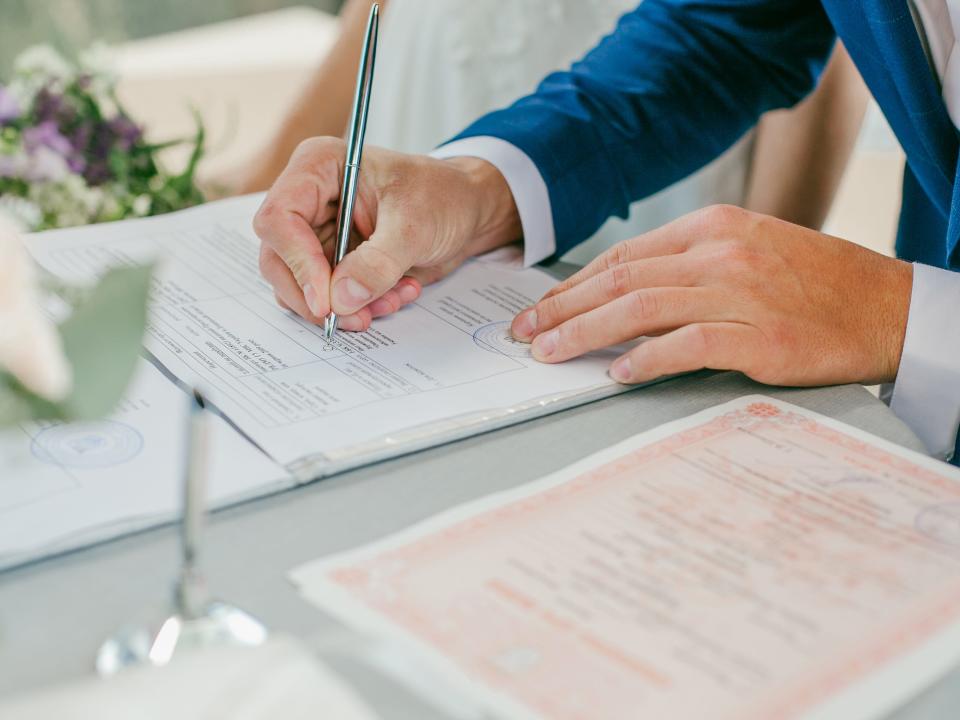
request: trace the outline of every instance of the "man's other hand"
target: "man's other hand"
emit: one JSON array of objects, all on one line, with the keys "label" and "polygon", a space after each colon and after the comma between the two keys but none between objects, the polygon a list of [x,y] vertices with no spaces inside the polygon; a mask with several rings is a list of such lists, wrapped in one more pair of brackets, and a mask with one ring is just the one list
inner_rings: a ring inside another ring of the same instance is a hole
[{"label": "man's other hand", "polygon": [[516,317],[511,328],[516,338],[532,342],[533,357],[548,363],[561,362],[587,352],[645,336],[653,336],[615,360],[610,375],[621,383],[638,383],[666,375],[711,368],[741,371],[759,382],[782,385],[821,385],[855,382],[871,384],[894,380],[902,351],[912,287],[912,266],[834,237],[734,207],[717,206],[694,213],[654,231],[615,246]]}]

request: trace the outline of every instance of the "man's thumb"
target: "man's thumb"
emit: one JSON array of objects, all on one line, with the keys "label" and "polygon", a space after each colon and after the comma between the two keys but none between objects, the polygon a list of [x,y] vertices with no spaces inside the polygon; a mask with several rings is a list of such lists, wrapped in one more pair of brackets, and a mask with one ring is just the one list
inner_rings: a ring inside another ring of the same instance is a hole
[{"label": "man's thumb", "polygon": [[334,312],[345,315],[354,313],[391,289],[416,262],[414,244],[389,225],[380,224],[373,235],[346,256],[336,269],[332,278],[331,301]]}]

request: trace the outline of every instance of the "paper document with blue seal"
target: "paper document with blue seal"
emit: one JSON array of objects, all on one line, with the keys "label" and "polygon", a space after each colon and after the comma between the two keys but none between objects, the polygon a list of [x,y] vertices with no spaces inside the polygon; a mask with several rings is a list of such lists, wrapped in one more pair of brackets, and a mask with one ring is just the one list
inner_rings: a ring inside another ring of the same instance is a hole
[{"label": "paper document with blue seal", "polygon": [[160,269],[154,283],[142,368],[124,403],[105,421],[81,425],[25,426],[0,435],[0,569],[170,522],[178,509],[186,387],[201,387],[219,414],[214,426],[209,504],[221,507],[366,464],[491,430],[627,390],[606,375],[615,350],[557,365],[543,365],[531,359],[527,345],[513,341],[508,328],[511,318],[557,282],[543,270],[521,268],[515,248],[472,260],[445,280],[426,288],[420,300],[362,333],[340,332],[330,341],[319,328],[279,308],[258,270],[258,243],[250,224],[261,198],[251,195],[160,217],[42,233],[28,239],[30,253],[52,274],[77,282],[91,281],[109,267],[159,259]]},{"label": "paper document with blue seal", "polygon": [[560,365],[546,366],[531,359],[527,346],[512,340],[509,321],[557,282],[540,269],[522,269],[510,249],[470,261],[447,278],[426,288],[420,300],[362,333],[341,332],[328,341],[320,328],[277,307],[271,289],[258,272],[258,243],[250,224],[262,198],[250,195],[163,217],[46,234],[30,247],[38,261],[54,274],[70,277],[95,275],[105,267],[157,257],[161,262],[145,344],[150,356],[181,382],[202,387],[221,414],[302,482],[517,422],[623,391],[606,373],[615,351],[602,352]]}]

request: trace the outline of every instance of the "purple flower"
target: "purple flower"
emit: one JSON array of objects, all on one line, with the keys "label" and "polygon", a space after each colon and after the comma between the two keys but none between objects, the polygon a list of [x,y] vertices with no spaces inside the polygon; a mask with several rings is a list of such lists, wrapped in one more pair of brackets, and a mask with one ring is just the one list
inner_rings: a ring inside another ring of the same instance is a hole
[{"label": "purple flower", "polygon": [[87,167],[87,163],[82,153],[75,153],[67,159],[67,165],[71,172],[75,174],[83,174]]},{"label": "purple flower", "polygon": [[65,108],[65,104],[63,96],[57,93],[52,92],[49,88],[43,87],[37,93],[34,99],[33,106],[33,111],[39,122],[58,121]]},{"label": "purple flower", "polygon": [[131,119],[124,115],[118,115],[109,122],[109,126],[114,135],[117,147],[123,151],[127,151],[135,145],[142,137],[142,130]]},{"label": "purple flower", "polygon": [[61,134],[55,122],[51,121],[45,121],[33,127],[27,128],[23,131],[24,146],[31,154],[41,147],[45,147],[65,157],[73,154],[73,147],[69,140]]},{"label": "purple flower", "polygon": [[0,85],[0,126],[17,119],[21,116],[22,111],[19,103],[10,91],[2,85]]},{"label": "purple flower", "polygon": [[114,142],[114,138],[108,123],[96,123],[91,128],[89,143],[83,150],[86,163],[83,172],[83,176],[89,185],[96,186],[104,183],[111,179],[112,175],[109,164],[110,153]]},{"label": "purple flower", "polygon": [[106,160],[100,159],[91,159],[84,169],[83,174],[84,178],[90,186],[96,186],[104,184],[112,178],[112,172]]},{"label": "purple flower", "polygon": [[[119,115],[104,123],[92,124],[86,127],[77,127],[74,145],[85,150],[85,166],[81,172],[89,185],[96,186],[108,181],[114,176],[110,164],[110,153],[115,150],[125,153],[130,151],[142,138],[142,129],[125,115]],[[84,145],[78,144],[77,140],[84,140]]]},{"label": "purple flower", "polygon": [[78,149],[85,149],[89,144],[94,132],[94,123],[91,121],[85,121],[76,125],[73,129],[70,136],[70,140],[73,146]]},{"label": "purple flower", "polygon": [[91,141],[88,150],[90,156],[99,159],[105,159],[108,157],[114,141],[113,134],[108,124],[104,123],[99,123],[94,126]]},{"label": "purple flower", "polygon": [[75,150],[73,154],[68,160],[68,164],[72,172],[80,174],[85,172],[87,165],[87,161],[85,154],[89,146],[95,130],[95,124],[91,121],[83,121],[75,126],[70,133],[69,138],[72,145]]}]

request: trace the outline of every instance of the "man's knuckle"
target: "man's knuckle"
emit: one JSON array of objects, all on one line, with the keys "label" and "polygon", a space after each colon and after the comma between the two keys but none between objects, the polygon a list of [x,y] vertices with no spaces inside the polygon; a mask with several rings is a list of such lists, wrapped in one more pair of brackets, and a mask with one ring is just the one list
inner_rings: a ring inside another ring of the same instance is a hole
[{"label": "man's knuckle", "polygon": [[267,198],[255,215],[252,222],[253,229],[256,235],[262,238],[270,232],[273,223],[273,219],[277,213],[277,208],[274,200]]},{"label": "man's knuckle", "polygon": [[294,151],[293,157],[300,158],[304,158],[309,157],[319,152],[324,152],[330,149],[331,144],[329,138],[314,137],[310,137],[299,142]]},{"label": "man's knuckle", "polygon": [[559,329],[559,347],[567,349],[582,347],[585,337],[585,325],[581,318],[577,317],[561,325]]},{"label": "man's knuckle", "polygon": [[599,272],[605,272],[627,261],[628,253],[624,243],[621,242],[609,249],[598,258],[599,262]]},{"label": "man's knuckle", "polygon": [[717,339],[715,329],[703,324],[696,324],[688,326],[687,335],[687,341],[693,354],[705,361],[714,357],[717,347]]},{"label": "man's knuckle", "polygon": [[777,361],[776,356],[767,356],[762,361],[755,357],[756,353],[748,353],[740,360],[739,365],[736,369],[758,383],[767,384],[776,384],[777,380],[783,376],[783,365]]},{"label": "man's knuckle", "polygon": [[629,264],[619,264],[605,273],[604,286],[605,295],[609,298],[614,298],[625,294],[632,289],[632,273]]},{"label": "man's knuckle", "polygon": [[748,211],[736,206],[727,204],[715,204],[704,209],[704,220],[711,229],[721,232],[727,232],[743,224],[749,214]]},{"label": "man's knuckle", "polygon": [[297,254],[288,256],[282,259],[287,266],[294,277],[301,286],[305,284],[308,280],[309,262],[302,256]]},{"label": "man's knuckle", "polygon": [[778,317],[767,319],[763,333],[764,339],[770,350],[775,353],[780,353],[790,348],[793,342],[794,331],[790,322]]},{"label": "man's knuckle", "polygon": [[260,273],[266,278],[272,267],[273,259],[273,252],[265,246],[261,246],[258,258],[258,265]]},{"label": "man's knuckle", "polygon": [[759,259],[758,251],[738,239],[727,239],[717,246],[716,253],[716,260],[721,267],[728,270],[753,272],[757,267]]},{"label": "man's knuckle", "polygon": [[739,242],[735,240],[726,240],[720,247],[719,251],[722,261],[727,264],[746,264],[748,260],[748,256],[747,249]]},{"label": "man's knuckle", "polygon": [[546,327],[554,324],[561,315],[562,311],[562,302],[559,295],[555,295],[543,299],[537,306],[538,323]]},{"label": "man's knuckle", "polygon": [[627,309],[629,316],[635,319],[654,319],[659,313],[659,307],[661,303],[656,295],[644,290],[634,290],[626,295]]}]

